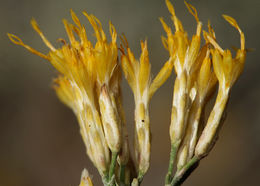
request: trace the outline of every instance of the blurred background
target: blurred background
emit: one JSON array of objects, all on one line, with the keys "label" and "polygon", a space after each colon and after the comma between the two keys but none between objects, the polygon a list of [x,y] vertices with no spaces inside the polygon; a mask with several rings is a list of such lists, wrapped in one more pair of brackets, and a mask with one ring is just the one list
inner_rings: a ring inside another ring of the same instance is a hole
[{"label": "blurred background", "polygon": [[[164,0],[43,0],[1,0],[0,13],[0,186],[74,186],[79,184],[81,172],[86,167],[93,176],[94,185],[102,185],[100,178],[96,170],[91,164],[85,153],[85,148],[79,133],[79,128],[75,117],[72,112],[59,101],[51,87],[52,80],[57,74],[53,67],[46,61],[11,43],[7,37],[6,32],[18,35],[27,44],[44,53],[49,52],[40,38],[30,26],[30,19],[34,17],[49,40],[57,46],[56,39],[61,37],[67,39],[62,22],[63,17],[71,21],[69,12],[72,8],[77,14],[82,22],[87,24],[88,34],[92,35],[92,29],[81,13],[84,10],[97,16],[103,24],[104,29],[108,35],[108,21],[111,20],[119,34],[125,33],[127,37],[131,48],[138,59],[140,52],[140,40],[148,39],[149,54],[153,74],[156,74],[168,58],[168,54],[161,42],[160,36],[165,34],[158,18],[163,17],[167,23],[172,25]],[[248,54],[244,72],[232,91],[231,97],[228,108],[228,115],[218,141],[208,157],[202,160],[198,168],[183,185],[188,186],[249,186],[259,185],[260,165],[260,80],[259,76],[260,66],[259,60],[260,36],[259,10],[260,0],[224,0],[212,1],[204,0],[196,1],[189,1],[198,9],[199,17],[206,27],[208,19],[210,19],[217,36],[218,41],[223,48],[234,46],[240,47],[238,32],[221,18],[221,14],[228,14],[235,18],[246,35],[246,47],[256,49]],[[175,76],[174,75],[159,89],[152,99],[150,108],[152,137],[152,148],[151,165],[142,185],[163,185],[169,159],[170,145],[168,130],[169,126],[173,84]],[[190,36],[195,33],[196,25],[195,19],[189,14],[182,0],[173,1],[177,14]],[[124,106],[131,140],[134,118],[134,107],[132,94],[125,80],[123,80]]]}]

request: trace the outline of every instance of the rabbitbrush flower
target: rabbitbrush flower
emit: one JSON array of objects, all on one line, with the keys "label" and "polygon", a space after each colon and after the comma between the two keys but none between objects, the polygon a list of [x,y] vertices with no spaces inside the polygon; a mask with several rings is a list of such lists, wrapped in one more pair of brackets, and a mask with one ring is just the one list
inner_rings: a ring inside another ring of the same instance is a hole
[{"label": "rabbitbrush flower", "polygon": [[[151,147],[151,139],[149,109],[149,104],[152,97],[157,90],[170,76],[174,67],[176,75],[174,84],[171,120],[169,131],[171,142],[171,151],[168,171],[165,180],[165,186],[171,186],[180,185],[185,178],[185,174],[192,170],[195,165],[210,152],[216,141],[220,127],[224,120],[225,112],[231,89],[243,71],[246,54],[244,34],[233,17],[224,15],[225,20],[238,30],[240,34],[241,47],[236,52],[236,56],[232,57],[231,51],[222,49],[217,42],[214,31],[208,21],[208,31],[204,31],[196,9],[190,4],[185,2],[188,10],[196,20],[197,26],[196,32],[190,40],[180,20],[176,15],[175,10],[170,0],[166,0],[166,4],[170,13],[175,29],[174,33],[161,17],[160,20],[167,36],[162,36],[162,44],[169,53],[169,58],[154,79],[151,78],[151,67],[147,41],[141,41],[141,54],[139,60],[135,57],[129,46],[125,36],[121,37],[121,46],[117,47],[117,33],[113,25],[109,23],[111,40],[109,43],[99,20],[94,16],[83,12],[94,30],[96,43],[92,44],[87,36],[85,28],[72,10],[71,14],[74,24],[70,24],[67,20],[63,21],[69,40],[59,39],[63,46],[57,49],[47,40],[34,19],[30,22],[34,29],[40,36],[50,50],[49,54],[44,54],[27,45],[18,37],[12,34],[7,34],[11,41],[16,44],[24,47],[31,52],[47,60],[58,70],[59,74],[54,81],[54,88],[60,100],[66,105],[73,110],[78,120],[82,137],[85,144],[88,156],[100,173],[104,185],[109,186],[139,186],[150,165]],[[134,95],[135,107],[134,143],[133,161],[130,154],[125,116],[122,104],[121,79],[121,69]],[[94,186],[87,170],[83,169],[80,186]],[[215,92],[217,94],[215,102],[208,118],[204,118],[205,106],[213,96]],[[205,42],[202,44],[202,32]],[[176,173],[172,173],[176,164]]]},{"label": "rabbitbrush flower", "polygon": [[[229,50],[224,50],[217,44],[214,30],[208,22],[208,32],[204,31],[205,44],[201,47],[201,40],[202,24],[199,20],[197,11],[193,6],[186,2],[185,3],[190,13],[194,16],[197,23],[197,27],[196,34],[189,40],[180,20],[176,16],[174,8],[170,1],[166,0],[166,3],[176,30],[173,35],[170,27],[164,22],[162,18],[160,20],[167,35],[167,38],[161,37],[165,47],[169,52],[170,57],[174,59],[174,65],[176,76],[174,87],[170,131],[169,129],[172,144],[170,157],[169,168],[165,180],[165,185],[178,185],[182,177],[185,173],[189,169],[203,157],[207,155],[214,144],[216,136],[218,135],[219,127],[223,121],[223,116],[231,87],[237,79],[243,70],[246,52],[244,35],[235,20],[229,16],[223,16],[227,21],[238,30],[241,36],[241,49],[238,50],[235,58],[233,59]],[[218,93],[215,105],[212,110],[205,127],[205,129],[201,117],[204,112],[205,105],[211,96],[215,91],[215,89],[218,80],[219,86]],[[177,156],[177,170],[174,176],[172,176],[174,161]]]},{"label": "rabbitbrush flower", "polygon": [[[95,36],[97,40],[95,46],[88,40],[85,27],[81,23],[73,11],[70,12],[75,25],[68,23],[66,19],[63,21],[70,43],[68,43],[63,39],[59,39],[63,44],[62,48],[57,49],[48,41],[41,31],[34,18],[31,22],[34,29],[40,36],[50,51],[47,55],[41,53],[23,43],[21,39],[14,35],[8,34],[11,41],[16,44],[24,47],[31,52],[49,61],[60,73],[59,77],[54,80],[54,88],[60,100],[73,110],[80,124],[80,131],[87,148],[87,154],[99,171],[102,177],[111,181],[111,175],[108,168],[114,168],[117,155],[121,149],[121,145],[124,144],[123,151],[119,158],[120,163],[127,164],[129,155],[127,143],[125,126],[122,126],[123,120],[123,111],[117,111],[121,108],[120,84],[121,74],[118,62],[118,51],[116,42],[117,38],[117,34],[113,25],[109,23],[111,38],[111,42],[108,42],[106,36],[98,19],[94,16],[83,12],[95,31]],[[79,37],[79,42],[75,37],[74,33]]]}]

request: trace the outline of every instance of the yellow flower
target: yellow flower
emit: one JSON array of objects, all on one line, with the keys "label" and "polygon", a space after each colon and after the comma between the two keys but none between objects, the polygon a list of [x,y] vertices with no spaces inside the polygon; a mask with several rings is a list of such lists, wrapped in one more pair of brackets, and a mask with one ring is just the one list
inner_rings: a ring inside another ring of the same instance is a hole
[{"label": "yellow flower", "polygon": [[[171,174],[176,155],[177,153],[177,171],[175,175],[181,174],[185,171],[185,167],[191,161],[196,161],[207,155],[213,145],[218,134],[217,132],[223,120],[223,115],[229,95],[230,89],[241,73],[243,69],[244,65],[246,51],[245,50],[245,39],[243,33],[234,19],[225,15],[224,18],[239,31],[241,39],[241,49],[237,50],[236,58],[232,58],[230,50],[224,50],[217,44],[214,31],[208,22],[208,32],[203,32],[204,38],[206,42],[202,47],[200,46],[201,40],[202,23],[199,20],[196,9],[191,5],[186,2],[185,3],[190,13],[195,17],[197,24],[197,31],[190,41],[183,27],[181,22],[177,17],[173,6],[169,0],[165,0],[176,30],[173,35],[170,27],[160,17],[160,20],[168,37],[162,37],[162,41],[165,47],[169,52],[170,57],[174,60],[174,66],[177,77],[175,81],[173,99],[170,132],[172,147],[170,164],[168,173],[166,177],[166,184],[171,183],[172,179]],[[203,120],[200,119],[204,111],[205,105],[215,90],[217,82],[219,82],[219,88],[217,98],[213,109],[204,128]],[[199,135],[201,130],[203,131],[200,137]]]},{"label": "yellow flower", "polygon": [[212,34],[204,32],[205,39],[214,46],[214,49],[211,49],[212,61],[213,61],[214,71],[218,80],[219,84],[219,88],[218,93],[215,104],[211,112],[206,125],[198,142],[196,148],[195,152],[197,156],[205,156],[210,150],[215,140],[214,140],[218,134],[217,132],[220,126],[223,121],[223,114],[225,110],[227,102],[229,98],[231,88],[240,75],[243,70],[246,55],[245,44],[245,39],[244,34],[241,30],[234,18],[230,17],[231,16],[224,15],[225,20],[227,21],[239,31],[240,35],[241,48],[237,50],[235,58],[232,57],[230,50],[223,50],[217,43],[215,39]]},{"label": "yellow flower", "polygon": [[212,37],[210,34],[206,33],[205,34],[206,39],[216,48],[211,50],[213,60],[214,70],[214,71],[223,90],[229,88],[233,85],[240,75],[244,67],[244,64],[246,55],[245,44],[245,40],[244,33],[242,32],[234,18],[231,17],[226,15],[223,15],[226,21],[227,21],[238,30],[240,34],[241,48],[237,50],[236,56],[233,60],[230,50],[223,50]]},{"label": "yellow flower", "polygon": [[[135,104],[135,139],[134,143],[135,147],[135,161],[138,174],[139,180],[140,181],[149,168],[150,154],[150,133],[149,110],[149,102],[151,98],[158,88],[167,80],[170,75],[172,71],[173,65],[173,61],[171,57],[164,65],[154,80],[151,80],[151,65],[149,62],[148,52],[147,45],[147,41],[141,43],[141,48],[142,52],[139,60],[135,59],[133,54],[128,45],[126,38],[122,39],[124,46],[121,46],[122,57],[121,58],[122,68],[125,76],[134,94]],[[125,52],[123,47],[127,48],[126,49],[126,54]]]},{"label": "yellow flower", "polygon": [[[22,42],[20,38],[12,34],[8,34],[11,41],[16,44],[24,47],[31,52],[49,61],[61,74],[55,81],[55,89],[57,94],[61,101],[71,108],[77,116],[81,129],[81,133],[86,146],[88,155],[95,165],[99,170],[101,174],[105,174],[108,170],[110,159],[110,154],[108,148],[114,152],[119,152],[122,140],[120,135],[121,131],[121,116],[117,110],[118,103],[121,102],[119,94],[120,90],[120,69],[118,65],[117,43],[116,45],[117,34],[113,25],[110,23],[111,42],[108,42],[103,30],[101,24],[97,18],[84,12],[83,13],[93,27],[97,41],[94,46],[87,38],[85,27],[80,22],[75,14],[71,9],[71,15],[75,25],[71,24],[66,20],[63,21],[70,43],[69,45],[64,39],[59,39],[63,44],[62,48],[57,49],[47,40],[34,19],[31,22],[33,28],[39,34],[43,41],[51,51],[46,55],[39,52]],[[78,36],[79,40],[76,39],[75,34]]]},{"label": "yellow flower", "polygon": [[174,91],[172,109],[172,113],[170,129],[170,134],[172,143],[178,146],[185,133],[187,119],[192,102],[195,97],[197,91],[198,90],[194,89],[196,76],[197,76],[200,66],[204,59],[206,50],[203,46],[200,50],[200,46],[202,23],[199,21],[196,9],[191,5],[185,2],[186,5],[190,13],[195,17],[197,24],[197,28],[196,35],[193,36],[191,42],[188,38],[187,34],[183,28],[181,21],[177,17],[173,6],[169,0],[166,0],[166,4],[170,13],[171,13],[172,17],[171,17],[176,29],[175,33],[173,34],[170,27],[168,27],[161,17],[160,20],[167,35],[167,40],[165,37],[161,37],[165,47],[169,52],[170,57],[174,60],[174,65],[177,76],[175,82],[174,87]]}]

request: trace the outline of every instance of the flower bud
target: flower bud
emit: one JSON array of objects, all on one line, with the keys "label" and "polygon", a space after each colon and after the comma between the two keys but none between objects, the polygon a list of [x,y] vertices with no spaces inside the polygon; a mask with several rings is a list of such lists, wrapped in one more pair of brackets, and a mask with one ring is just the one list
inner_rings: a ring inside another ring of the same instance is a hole
[{"label": "flower bud", "polygon": [[106,139],[108,145],[112,152],[117,152],[120,150],[121,144],[121,136],[119,126],[121,126],[120,121],[119,115],[118,114],[117,109],[114,104],[113,106],[114,99],[112,94],[110,94],[106,85],[101,86],[101,92],[99,98],[99,102],[102,119],[103,126]]},{"label": "flower bud", "polygon": [[82,172],[81,178],[81,182],[80,182],[79,186],[93,186],[93,184],[90,176],[87,170],[88,169],[84,169]]}]

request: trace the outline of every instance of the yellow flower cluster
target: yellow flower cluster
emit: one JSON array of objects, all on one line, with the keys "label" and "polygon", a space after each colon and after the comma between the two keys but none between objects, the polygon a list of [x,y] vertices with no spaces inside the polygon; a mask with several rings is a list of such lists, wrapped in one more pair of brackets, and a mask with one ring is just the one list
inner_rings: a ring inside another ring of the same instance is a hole
[{"label": "yellow flower cluster", "polygon": [[[241,49],[237,50],[236,58],[232,58],[230,50],[224,50],[217,44],[213,28],[208,24],[208,32],[203,31],[203,35],[206,43],[201,47],[201,40],[202,24],[199,20],[197,12],[193,6],[186,2],[185,3],[190,13],[194,16],[197,23],[197,27],[196,34],[189,40],[187,34],[183,28],[181,21],[177,17],[174,8],[170,1],[166,0],[166,3],[176,30],[173,34],[170,27],[161,19],[161,21],[168,38],[162,37],[163,44],[168,51],[170,56],[174,59],[174,67],[177,75],[174,86],[170,132],[172,147],[172,167],[176,153],[177,155],[177,171],[176,176],[184,172],[192,158],[198,160],[207,155],[213,146],[219,130],[218,130],[223,118],[223,113],[225,110],[231,87],[238,78],[243,69],[246,54],[245,47],[245,39],[243,33],[234,19],[229,16],[223,15],[224,19],[227,21],[239,31],[241,39]],[[216,90],[217,81],[219,85],[218,92],[215,104],[204,127],[201,118],[205,105]],[[171,166],[166,179],[166,184],[174,183],[176,177],[172,179],[171,174],[173,169]]]},{"label": "yellow flower cluster", "polygon": [[[57,49],[47,40],[34,19],[31,22],[33,28],[40,36],[50,51],[47,55],[43,54],[27,45],[18,37],[12,34],[8,34],[11,41],[16,44],[24,47],[31,52],[47,60],[59,71],[59,75],[54,81],[54,88],[61,101],[73,110],[78,120],[82,137],[86,147],[88,156],[99,171],[105,185],[113,186],[117,184],[124,185],[139,185],[148,169],[150,162],[150,143],[151,139],[150,132],[149,105],[150,99],[156,91],[170,76],[173,68],[175,69],[176,77],[174,85],[171,120],[169,131],[172,145],[170,164],[166,180],[166,185],[173,185],[186,170],[190,162],[196,161],[207,155],[215,142],[230,93],[231,88],[242,72],[246,55],[244,35],[234,18],[224,15],[225,19],[240,32],[241,48],[237,50],[236,57],[232,57],[230,50],[224,50],[218,45],[213,28],[208,22],[208,31],[203,31],[196,9],[190,4],[185,2],[186,6],[197,22],[196,34],[189,40],[188,35],[184,29],[181,22],[177,17],[173,5],[167,0],[166,4],[170,13],[175,29],[175,34],[162,18],[159,18],[168,37],[162,36],[162,43],[169,53],[169,58],[154,79],[151,78],[151,67],[148,54],[147,41],[141,42],[141,57],[137,60],[128,45],[127,39],[123,35],[119,50],[117,45],[117,33],[113,25],[109,23],[111,42],[108,41],[100,22],[95,16],[83,12],[94,30],[96,41],[95,46],[90,42],[87,36],[85,27],[81,23],[75,14],[71,9],[71,14],[74,24],[70,24],[67,20],[63,20],[64,25],[70,42],[68,43],[63,39],[59,39],[63,46]],[[122,105],[121,84],[121,67],[134,95],[135,105],[134,165],[134,169],[130,156],[124,111]],[[217,84],[219,85],[215,104],[206,123],[202,123],[201,117],[204,112],[205,105],[216,91]],[[85,169],[82,174],[82,179],[80,185],[94,185]],[[171,176],[175,157],[177,157],[177,171],[175,178]],[[201,39],[202,31],[206,43],[201,47]],[[121,51],[121,60],[118,56],[118,50]]]},{"label": "yellow flower cluster", "polygon": [[[70,12],[75,25],[68,23],[67,20],[63,20],[64,25],[71,44],[66,43],[65,39],[59,39],[63,44],[62,48],[57,49],[53,47],[51,43],[45,37],[34,19],[31,22],[34,29],[40,36],[50,51],[47,56],[41,53],[23,43],[20,38],[12,34],[8,34],[11,41],[26,48],[31,52],[49,61],[60,73],[59,77],[54,80],[54,87],[60,100],[73,110],[77,118],[80,125],[80,131],[87,148],[87,153],[90,158],[99,171],[102,176],[107,176],[112,157],[110,152],[115,153],[120,153],[119,160],[121,164],[127,164],[129,155],[126,134],[123,111],[117,109],[122,109],[121,102],[121,92],[120,88],[121,72],[118,62],[117,34],[113,25],[110,23],[111,42],[109,43],[98,19],[94,16],[83,12],[95,31],[95,36],[97,41],[94,47],[87,37],[85,28],[81,23],[73,11]],[[76,40],[75,33],[80,40]],[[124,148],[121,150],[122,144]]]}]

